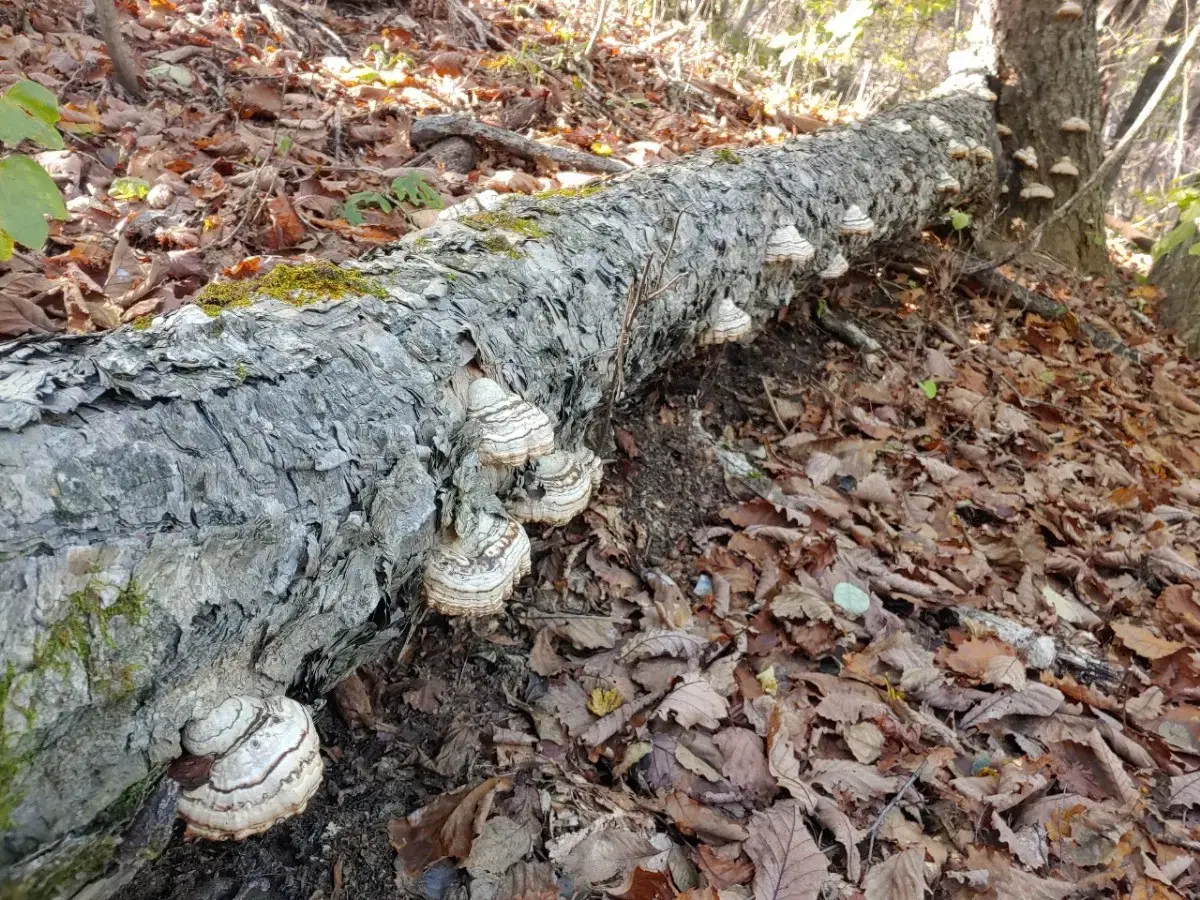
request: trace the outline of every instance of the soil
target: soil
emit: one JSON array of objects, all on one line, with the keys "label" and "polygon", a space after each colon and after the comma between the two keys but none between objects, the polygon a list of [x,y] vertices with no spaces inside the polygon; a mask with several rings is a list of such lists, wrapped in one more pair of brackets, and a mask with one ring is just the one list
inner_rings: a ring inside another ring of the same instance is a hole
[{"label": "soil", "polygon": [[[444,792],[476,782],[499,770],[492,752],[483,746],[493,727],[502,726],[515,713],[507,697],[526,699],[541,686],[526,664],[534,633],[512,615],[490,622],[469,624],[433,617],[425,620],[407,643],[394,645],[358,672],[371,697],[375,727],[349,726],[328,702],[316,719],[328,755],[325,785],[302,814],[257,837],[234,843],[184,842],[180,823],[172,842],[158,860],[144,868],[121,896],[141,900],[339,900],[380,900],[399,896],[386,826],[391,818],[409,814]],[[732,437],[744,426],[770,431],[775,421],[764,388],[764,377],[800,392],[822,358],[825,337],[805,321],[783,322],[762,332],[753,344],[709,348],[669,371],[618,412],[613,423],[622,447],[606,469],[606,483],[598,501],[617,507],[642,537],[632,567],[661,566],[669,572],[687,574],[688,536],[696,529],[720,524],[719,508],[730,501],[719,465],[695,432],[692,413],[698,409],[710,435]],[[569,528],[534,540],[535,555],[569,540]],[[547,603],[530,581],[511,609]],[[446,882],[422,892],[430,898],[446,895]],[[415,692],[427,713],[409,703]]]}]

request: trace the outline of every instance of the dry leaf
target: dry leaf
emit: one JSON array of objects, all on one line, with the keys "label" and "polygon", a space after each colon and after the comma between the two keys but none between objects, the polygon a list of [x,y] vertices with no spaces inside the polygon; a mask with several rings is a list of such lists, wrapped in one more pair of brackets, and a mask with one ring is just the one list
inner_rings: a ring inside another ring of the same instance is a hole
[{"label": "dry leaf", "polygon": [[1171,777],[1167,802],[1167,806],[1181,805],[1190,807],[1200,805],[1200,772],[1195,772],[1184,775]]},{"label": "dry leaf", "polygon": [[768,751],[767,756],[768,768],[779,786],[785,789],[806,811],[815,808],[816,796],[807,785],[799,779],[799,762],[795,753],[795,749],[779,708],[773,708],[769,717],[767,741]]},{"label": "dry leaf", "polygon": [[961,728],[977,727],[982,724],[1011,715],[1049,716],[1056,712],[1064,701],[1064,696],[1059,690],[1031,681],[1023,691],[998,693],[992,697],[979,703],[975,708],[965,715],[960,723]]},{"label": "dry leaf", "polygon": [[683,659],[695,659],[707,643],[701,636],[684,631],[672,630],[654,630],[635,635],[622,649],[620,655],[623,661],[630,663],[649,658],[665,656]]},{"label": "dry leaf", "polygon": [[689,728],[697,725],[712,730],[718,729],[720,720],[728,716],[728,704],[698,672],[685,675],[680,685],[669,694],[655,712],[656,717],[667,720],[671,712],[675,713],[676,720],[683,728]]},{"label": "dry leaf", "polygon": [[1188,644],[1167,640],[1156,636],[1146,628],[1127,622],[1114,622],[1109,626],[1117,638],[1130,650],[1148,660],[1156,660],[1164,658],[1186,648]]},{"label": "dry leaf", "polygon": [[814,813],[823,826],[830,831],[846,852],[846,877],[853,883],[857,883],[861,875],[861,856],[857,847],[859,835],[849,817],[840,809],[836,803],[828,798],[817,795]]},{"label": "dry leaf", "polygon": [[848,793],[856,797],[882,796],[894,792],[899,786],[902,780],[898,777],[881,775],[873,766],[868,766],[847,760],[827,759],[812,759],[810,763],[809,781],[830,790],[836,790]]},{"label": "dry leaf", "polygon": [[820,894],[829,868],[827,859],[817,846],[804,824],[804,810],[798,801],[782,800],[766,811],[753,813],[749,827],[749,836],[743,847],[756,868],[753,884],[754,900],[815,900]]},{"label": "dry leaf", "polygon": [[550,677],[564,670],[566,666],[566,661],[558,655],[554,648],[552,639],[553,633],[551,629],[543,627],[537,632],[529,656],[530,668],[538,674],[544,677]]},{"label": "dry leaf", "polygon": [[711,782],[716,783],[721,781],[721,774],[682,743],[678,743],[675,749],[675,756],[678,763],[685,769],[706,779]]},{"label": "dry leaf", "polygon": [[720,891],[732,885],[747,883],[754,875],[754,866],[738,851],[737,857],[731,860],[720,854],[725,848],[715,850],[707,844],[700,844],[697,850],[698,863],[710,885]]},{"label": "dry leaf", "polygon": [[746,840],[747,834],[745,827],[678,791],[674,791],[665,798],[664,809],[672,818],[676,825],[684,834],[695,835],[711,842],[729,842]]},{"label": "dry leaf", "polygon": [[1026,685],[1026,673],[1025,664],[1015,656],[997,655],[988,660],[987,667],[983,677],[984,682],[996,687],[1010,687],[1016,691],[1022,691]]},{"label": "dry leaf", "polygon": [[1001,840],[1018,859],[1022,864],[1031,869],[1036,869],[1047,865],[1049,861],[1049,852],[1044,829],[1031,827],[1022,827],[1019,832],[1014,832],[997,811],[993,809],[991,817],[992,825],[997,831]]},{"label": "dry leaf", "polygon": [[865,900],[922,900],[926,893],[926,883],[924,873],[925,848],[913,848],[893,855],[883,862],[875,865],[868,872],[864,887]]},{"label": "dry leaf", "polygon": [[885,738],[882,731],[873,722],[862,722],[845,728],[843,735],[852,754],[859,763],[868,764],[875,762],[879,757],[885,742]]},{"label": "dry leaf", "polygon": [[407,871],[414,874],[421,872],[434,860],[449,856],[461,859],[469,855],[474,837],[474,825],[480,810],[490,806],[492,797],[496,791],[509,789],[510,783],[507,779],[494,777],[474,787],[443,795],[403,819],[393,819],[389,824],[389,840],[399,859]]},{"label": "dry leaf", "polygon": [[560,865],[564,873],[591,885],[600,884],[631,870],[644,861],[660,852],[645,836],[625,829],[608,829],[591,834],[573,846],[562,860],[551,858]]},{"label": "dry leaf", "polygon": [[722,773],[730,783],[751,795],[765,798],[771,796],[777,789],[777,784],[768,767],[763,740],[753,731],[743,728],[726,728],[714,735],[713,740],[723,756]]}]

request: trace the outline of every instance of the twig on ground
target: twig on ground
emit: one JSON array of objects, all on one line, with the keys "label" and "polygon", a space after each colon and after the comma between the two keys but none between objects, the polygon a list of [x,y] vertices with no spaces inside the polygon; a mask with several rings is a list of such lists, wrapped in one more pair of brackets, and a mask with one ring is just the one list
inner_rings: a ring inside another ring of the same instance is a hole
[{"label": "twig on ground", "polygon": [[780,413],[769,386],[768,380],[766,375],[762,375],[761,378],[765,395],[769,406],[777,425],[782,433],[785,437],[791,435],[791,429],[787,427]]},{"label": "twig on ground", "polygon": [[887,815],[899,802],[902,797],[923,773],[927,764],[924,759],[918,767],[881,811],[878,815],[868,831],[869,837],[868,853],[863,863],[863,870],[864,878],[869,867],[873,854],[877,833]]}]

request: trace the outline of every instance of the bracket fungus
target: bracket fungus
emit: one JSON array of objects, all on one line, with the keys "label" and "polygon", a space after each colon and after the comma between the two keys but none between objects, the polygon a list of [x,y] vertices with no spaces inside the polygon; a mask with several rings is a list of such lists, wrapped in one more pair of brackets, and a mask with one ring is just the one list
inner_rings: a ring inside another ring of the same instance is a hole
[{"label": "bracket fungus", "polygon": [[1060,21],[1076,21],[1082,19],[1084,12],[1083,6],[1075,0],[1064,0],[1057,9],[1054,15],[1055,20]]},{"label": "bracket fungus", "polygon": [[819,274],[822,279],[829,280],[835,279],[840,277],[848,271],[849,267],[848,261],[842,253],[838,250],[829,260]]},{"label": "bracket fungus", "polygon": [[1050,174],[1072,177],[1079,177],[1079,170],[1069,156],[1062,156],[1050,169]]},{"label": "bracket fungus", "polygon": [[948,151],[951,159],[965,159],[970,156],[971,151],[969,147],[965,144],[956,140],[950,140],[948,147]]},{"label": "bracket fungus", "polygon": [[1032,146],[1028,146],[1013,152],[1013,158],[1027,168],[1031,170],[1037,171],[1039,166],[1037,155],[1035,150]]},{"label": "bracket fungus", "polygon": [[1043,184],[1036,182],[1029,182],[1023,186],[1019,196],[1023,200],[1045,199],[1049,200],[1055,198],[1055,192],[1049,187]]},{"label": "bracket fungus", "polygon": [[996,128],[997,134],[1001,137],[1011,137],[1013,133],[1012,129],[1008,126],[1002,123],[997,123]]},{"label": "bracket fungus", "polygon": [[447,615],[475,617],[498,614],[522,577],[531,571],[531,546],[523,528],[514,518],[481,511],[471,532],[436,544],[423,572],[422,587],[426,602],[436,611]]},{"label": "bracket fungus", "polygon": [[709,314],[708,321],[709,327],[700,335],[699,342],[702,346],[739,341],[751,333],[752,321],[750,316],[727,297],[723,297]]},{"label": "bracket fungus", "polygon": [[990,149],[983,145],[977,145],[972,150],[972,154],[975,160],[981,164],[986,164],[994,161],[994,156]]},{"label": "bracket fungus", "polygon": [[508,502],[507,509],[513,517],[522,522],[539,522],[552,525],[565,525],[586,508],[593,490],[599,483],[601,475],[601,462],[591,450],[584,448],[578,451],[559,450],[535,462],[530,484],[524,497]]},{"label": "bracket fungus", "polygon": [[868,236],[874,231],[874,222],[858,205],[852,203],[846,208],[839,226],[839,233],[843,236]]},{"label": "bracket fungus", "polygon": [[937,172],[936,177],[936,187],[939,193],[954,195],[961,191],[961,185],[959,181],[947,171],[943,169]]},{"label": "bracket fungus", "polygon": [[478,378],[468,387],[468,415],[480,423],[482,431],[478,453],[481,464],[516,467],[531,459],[549,454],[554,448],[554,432],[548,417],[538,408],[517,395],[506,391],[490,378]]},{"label": "bracket fungus", "polygon": [[194,758],[176,764],[186,771],[193,771],[192,761],[212,761],[196,786],[185,785],[177,805],[177,813],[187,824],[186,835],[214,840],[241,839],[265,831],[278,822],[302,812],[322,781],[323,769],[318,736],[309,710],[298,702],[282,696],[267,697],[233,696],[205,715],[186,722],[182,734],[183,749]]},{"label": "bracket fungus", "polygon": [[1081,117],[1073,116],[1063,121],[1060,125],[1060,130],[1066,133],[1089,133],[1091,130],[1090,124]]},{"label": "bracket fungus", "polygon": [[930,127],[934,132],[943,137],[950,138],[954,138],[954,132],[951,126],[939,117],[931,114],[928,118],[928,123]]},{"label": "bracket fungus", "polygon": [[795,225],[788,225],[776,229],[769,238],[765,255],[765,262],[772,264],[794,263],[798,266],[804,266],[811,262],[815,254],[815,247],[801,235]]}]

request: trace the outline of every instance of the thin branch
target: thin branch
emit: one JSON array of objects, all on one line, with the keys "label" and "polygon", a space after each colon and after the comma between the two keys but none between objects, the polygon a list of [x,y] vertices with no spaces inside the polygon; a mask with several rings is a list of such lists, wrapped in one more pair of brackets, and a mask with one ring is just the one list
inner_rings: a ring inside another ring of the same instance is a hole
[{"label": "thin branch", "polygon": [[594,27],[582,52],[582,56],[585,60],[589,58],[602,31],[608,12],[610,0],[602,0],[601,6]]}]

